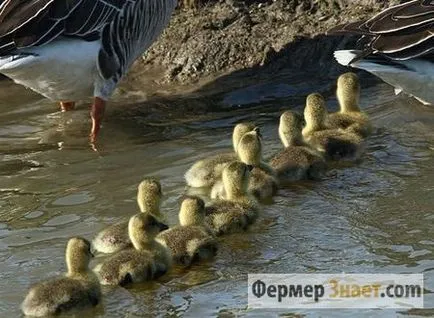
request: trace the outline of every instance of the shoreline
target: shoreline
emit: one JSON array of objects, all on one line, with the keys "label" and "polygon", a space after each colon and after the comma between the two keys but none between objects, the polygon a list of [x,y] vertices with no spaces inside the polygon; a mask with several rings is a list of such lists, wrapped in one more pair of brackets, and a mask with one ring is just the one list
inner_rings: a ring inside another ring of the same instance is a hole
[{"label": "shoreline", "polygon": [[208,3],[198,9],[177,9],[168,27],[158,40],[132,68],[124,82],[133,86],[141,85],[148,69],[161,69],[161,74],[151,81],[161,87],[173,85],[189,86],[205,81],[211,81],[223,75],[227,75],[237,71],[273,73],[289,68],[294,70],[309,71],[313,70],[327,76],[333,76],[347,69],[337,64],[332,55],[333,51],[339,48],[352,47],[355,43],[355,37],[326,36],[324,32],[336,25],[369,17],[389,6],[399,2],[395,0],[378,1],[372,0],[362,0],[352,4],[341,4],[342,0],[319,0],[314,2],[303,0],[276,0],[272,1],[250,0],[240,1],[228,0]]}]

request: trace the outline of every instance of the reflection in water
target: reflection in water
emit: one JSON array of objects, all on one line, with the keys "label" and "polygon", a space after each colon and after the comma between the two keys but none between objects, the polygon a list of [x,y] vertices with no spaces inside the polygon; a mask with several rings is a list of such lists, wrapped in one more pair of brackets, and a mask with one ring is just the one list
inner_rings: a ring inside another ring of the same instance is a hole
[{"label": "reflection in water", "polygon": [[[278,118],[282,110],[288,108],[302,109],[304,96],[308,93],[306,84],[294,76],[223,94],[191,99],[183,96],[176,101],[160,100],[129,108],[120,101],[112,104],[106,117],[97,152],[93,152],[87,143],[88,111],[84,105],[77,111],[61,115],[55,105],[7,82],[1,82],[0,113],[0,247],[0,316],[18,316],[20,303],[29,284],[63,271],[65,267],[63,257],[66,239],[74,234],[90,238],[106,225],[125,219],[138,211],[135,201],[136,186],[144,176],[154,176],[161,179],[165,196],[163,208],[171,224],[176,224],[179,201],[185,190],[183,174],[191,163],[204,156],[230,147],[232,126],[239,120],[253,120],[262,127],[267,158],[280,148],[277,133]],[[85,312],[82,317],[165,315],[193,317],[215,315],[270,316],[260,311],[247,310],[247,273],[308,273],[319,272],[426,273],[426,291],[434,290],[434,236],[431,229],[434,222],[433,140],[434,111],[405,98],[394,98],[388,86],[381,84],[363,89],[362,106],[372,117],[377,130],[369,140],[367,152],[361,163],[334,167],[322,182],[300,182],[280,191],[273,204],[265,207],[263,217],[249,232],[225,237],[215,260],[186,269],[176,269],[159,281],[128,288],[105,288],[104,306]],[[328,311],[275,311],[275,315],[288,316],[296,314],[318,317],[354,316],[352,310]],[[313,88],[330,95],[331,86],[318,79]],[[379,310],[358,310],[357,315],[377,317]],[[425,307],[434,306],[434,297],[429,292],[425,297]],[[433,312],[421,310],[409,312],[430,316]],[[394,310],[380,313],[395,317]]]}]

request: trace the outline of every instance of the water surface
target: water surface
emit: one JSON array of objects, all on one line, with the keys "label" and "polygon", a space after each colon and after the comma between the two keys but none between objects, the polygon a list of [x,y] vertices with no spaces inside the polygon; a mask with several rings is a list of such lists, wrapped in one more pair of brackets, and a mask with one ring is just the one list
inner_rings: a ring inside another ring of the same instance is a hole
[{"label": "water surface", "polygon": [[[19,306],[30,284],[64,271],[64,248],[68,237],[78,235],[91,239],[97,231],[112,223],[126,219],[138,211],[135,201],[136,188],[142,177],[153,176],[161,179],[165,199],[162,207],[171,224],[176,224],[179,201],[185,191],[182,175],[195,160],[230,148],[232,125],[242,120],[254,120],[263,130],[266,158],[280,149],[277,128],[279,113],[285,109],[302,109],[304,97],[313,90],[319,90],[329,96],[329,105],[332,109],[336,104],[329,79],[284,74],[271,80],[217,94],[185,94],[172,98],[152,98],[138,106],[131,106],[131,97],[119,97],[109,106],[97,152],[91,151],[86,138],[89,129],[88,108],[82,104],[77,111],[63,114],[57,111],[56,105],[6,80],[0,83],[0,317],[16,317],[20,315]],[[434,146],[434,108],[427,108],[408,98],[394,96],[389,86],[374,82],[364,85],[361,104],[372,118],[376,131],[368,141],[367,151],[361,163],[332,169],[323,181],[297,183],[280,191],[273,204],[264,206],[263,216],[248,233],[225,237],[215,260],[184,270],[176,269],[159,281],[129,288],[105,288],[104,305],[84,313],[80,317],[100,317],[183,316],[187,317],[224,316],[270,317],[270,312],[247,309],[247,273],[425,273],[425,307],[434,307],[434,232],[434,173],[432,169]],[[295,310],[273,311],[274,316],[341,317],[354,316],[367,317],[407,315],[434,316],[434,310],[373,310]]]}]

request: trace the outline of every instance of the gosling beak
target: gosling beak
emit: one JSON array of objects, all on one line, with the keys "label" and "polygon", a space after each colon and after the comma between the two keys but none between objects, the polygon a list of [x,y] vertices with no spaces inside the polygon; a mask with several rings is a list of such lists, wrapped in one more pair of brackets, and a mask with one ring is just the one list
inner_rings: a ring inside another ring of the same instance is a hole
[{"label": "gosling beak", "polygon": [[92,245],[89,250],[89,253],[92,259],[93,258],[95,257],[95,253],[96,251]]},{"label": "gosling beak", "polygon": [[255,131],[257,135],[261,138],[262,138],[262,135],[259,127],[256,127],[253,129],[254,133]]},{"label": "gosling beak", "polygon": [[161,222],[158,222],[159,231],[161,232],[168,229],[170,228],[165,224]]}]

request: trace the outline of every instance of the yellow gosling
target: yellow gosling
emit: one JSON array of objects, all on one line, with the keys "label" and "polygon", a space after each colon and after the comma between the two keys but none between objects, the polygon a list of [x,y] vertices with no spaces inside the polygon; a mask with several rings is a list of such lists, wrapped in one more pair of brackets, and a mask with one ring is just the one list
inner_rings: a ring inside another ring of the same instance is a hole
[{"label": "yellow gosling", "polygon": [[221,175],[225,165],[230,162],[237,160],[237,146],[242,136],[255,128],[254,124],[249,122],[240,123],[235,126],[232,137],[232,141],[234,152],[225,153],[219,154],[200,160],[193,164],[191,168],[185,173],[185,179],[188,186],[193,187],[211,187],[215,182],[221,178]]},{"label": "yellow gosling", "polygon": [[323,155],[304,142],[302,134],[303,118],[298,114],[291,111],[286,111],[280,116],[279,129],[279,134],[281,141],[285,148],[273,156],[270,161],[270,165],[276,172],[280,182],[289,182],[304,179],[320,179],[324,173],[326,168],[326,164]]},{"label": "yellow gosling", "polygon": [[206,213],[205,222],[215,235],[220,235],[245,231],[249,225],[255,222],[259,213],[259,207],[255,198],[248,194],[247,190],[250,174],[252,167],[240,162],[236,161],[227,165],[223,172],[222,179],[226,196],[224,200],[220,199],[215,201],[210,205],[206,207]]},{"label": "yellow gosling", "polygon": [[[245,134],[238,143],[238,152],[239,160],[254,167],[251,172],[248,187],[248,191],[260,200],[270,199],[278,190],[278,182],[276,174],[273,168],[263,161],[262,156],[262,144],[260,130],[256,127],[255,129]],[[224,187],[222,181],[218,181],[211,190],[211,198],[226,198]]]},{"label": "yellow gosling", "polygon": [[90,260],[93,256],[90,249],[91,247],[89,241],[79,237],[69,239],[66,250],[66,261],[68,272],[62,277],[51,279],[37,284],[31,287],[21,307],[24,315],[38,317],[55,315],[88,307],[96,306],[101,301],[101,291],[99,282],[97,277],[89,267]]},{"label": "yellow gosling", "polygon": [[155,240],[156,235],[167,227],[151,215],[146,213],[141,213],[131,217],[128,226],[128,231],[130,239],[133,245],[133,248],[123,250],[106,259],[103,263],[97,265],[94,270],[98,274],[101,284],[106,285],[119,285],[123,286],[132,283],[136,283],[154,279],[166,273],[172,267],[172,256],[169,249]]},{"label": "yellow gosling", "polygon": [[[131,247],[131,242],[128,235],[128,221],[124,221],[112,225],[104,229],[98,233],[92,242],[93,248],[97,251],[104,253],[114,253],[123,249]],[[147,178],[140,183],[138,187],[137,202],[141,212],[150,214],[157,218],[160,222],[165,223],[165,218],[160,212],[160,207],[162,196],[162,192],[160,182],[152,178]]]},{"label": "yellow gosling", "polygon": [[325,157],[330,160],[339,160],[344,159],[357,160],[362,155],[364,148],[363,138],[357,134],[340,129],[327,129],[325,125],[325,120],[327,116],[327,112],[324,99],[319,93],[309,94],[306,100],[306,104],[304,114],[306,125],[302,132],[305,141],[318,151],[324,153]]},{"label": "yellow gosling", "polygon": [[189,266],[194,262],[212,258],[216,253],[218,249],[218,244],[214,236],[205,225],[205,205],[202,199],[193,196],[189,196],[184,199],[181,205],[179,216],[180,225],[174,227],[160,233],[156,239],[171,250],[174,262],[185,266]]},{"label": "yellow gosling", "polygon": [[329,114],[326,119],[326,126],[331,129],[348,129],[352,132],[360,135],[363,137],[367,137],[372,131],[372,127],[368,115],[361,111],[359,106],[360,92],[360,85],[358,77],[355,73],[349,72],[339,76],[337,83],[337,89],[336,93],[340,108],[339,112]]}]

